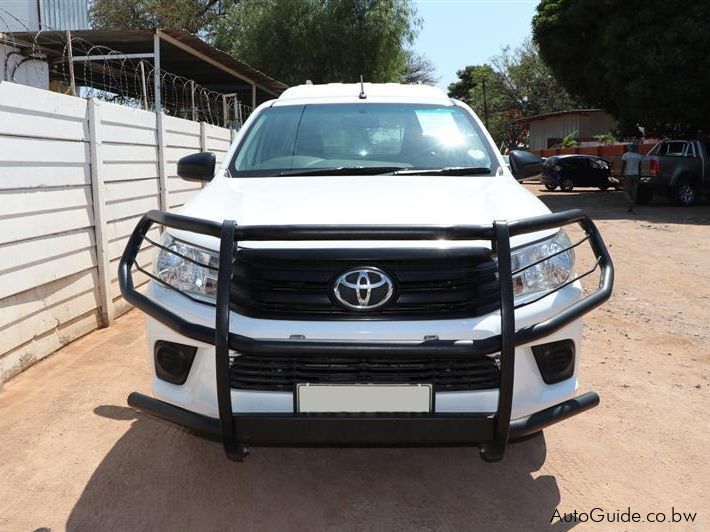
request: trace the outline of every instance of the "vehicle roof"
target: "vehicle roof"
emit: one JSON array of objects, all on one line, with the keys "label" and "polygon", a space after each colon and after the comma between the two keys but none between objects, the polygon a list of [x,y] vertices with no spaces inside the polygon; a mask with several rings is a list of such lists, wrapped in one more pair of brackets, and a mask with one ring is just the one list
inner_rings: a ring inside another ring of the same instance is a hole
[{"label": "vehicle roof", "polygon": [[411,85],[392,83],[364,83],[365,100],[359,98],[362,87],[360,83],[330,83],[328,84],[306,84],[292,87],[283,92],[278,99],[273,102],[275,106],[300,104],[325,103],[385,103],[389,102],[416,103],[425,103],[450,106],[454,104],[444,91],[436,87],[421,84]]}]

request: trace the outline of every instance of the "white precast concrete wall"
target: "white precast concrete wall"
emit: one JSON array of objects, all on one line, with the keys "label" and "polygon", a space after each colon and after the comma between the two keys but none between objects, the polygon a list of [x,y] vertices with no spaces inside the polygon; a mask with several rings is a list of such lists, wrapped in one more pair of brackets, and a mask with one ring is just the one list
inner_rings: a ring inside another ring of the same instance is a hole
[{"label": "white precast concrete wall", "polygon": [[[199,184],[182,180],[175,175],[178,158],[205,149],[216,153],[219,162],[229,147],[231,130],[95,100],[88,100],[0,81],[0,384],[65,344],[111,321],[130,307],[121,297],[117,280],[118,261],[129,236],[141,215],[151,209],[177,209],[201,188]],[[150,271],[153,251],[146,245],[139,254],[138,263]],[[134,274],[136,285],[143,285],[147,278],[139,272]],[[149,234],[159,239],[156,227]]]}]

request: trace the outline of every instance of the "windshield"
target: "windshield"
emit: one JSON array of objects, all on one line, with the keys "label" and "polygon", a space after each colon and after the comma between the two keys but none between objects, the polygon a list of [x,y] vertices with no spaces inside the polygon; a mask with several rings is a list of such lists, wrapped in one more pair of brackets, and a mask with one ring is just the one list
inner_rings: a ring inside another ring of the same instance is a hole
[{"label": "windshield", "polygon": [[309,170],[328,169],[371,168],[373,173],[385,173],[400,169],[433,169],[457,167],[476,168],[477,174],[495,172],[497,164],[479,127],[470,115],[460,107],[417,104],[326,104],[272,107],[262,111],[244,136],[229,167],[230,175],[234,177],[287,175]]}]

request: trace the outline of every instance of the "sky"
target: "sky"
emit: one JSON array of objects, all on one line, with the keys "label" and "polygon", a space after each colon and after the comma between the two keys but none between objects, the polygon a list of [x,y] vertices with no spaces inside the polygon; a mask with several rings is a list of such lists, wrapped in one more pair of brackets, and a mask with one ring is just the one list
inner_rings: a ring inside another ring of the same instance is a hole
[{"label": "sky", "polygon": [[468,65],[481,64],[500,53],[502,47],[509,45],[514,48],[521,44],[523,40],[531,34],[531,23],[538,0],[415,0],[416,7],[423,22],[423,26],[414,47],[417,52],[429,58],[436,68],[436,76],[440,78],[438,86],[445,90],[449,84],[456,80],[456,71]]}]

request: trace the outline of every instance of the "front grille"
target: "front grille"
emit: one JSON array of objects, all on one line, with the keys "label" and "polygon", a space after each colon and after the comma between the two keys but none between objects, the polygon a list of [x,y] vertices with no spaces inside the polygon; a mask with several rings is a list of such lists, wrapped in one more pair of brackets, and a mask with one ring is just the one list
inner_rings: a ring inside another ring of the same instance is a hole
[{"label": "front grille", "polygon": [[275,391],[293,391],[295,385],[300,383],[353,384],[433,384],[435,391],[454,391],[491,389],[499,387],[499,367],[497,361],[490,357],[394,359],[335,357],[278,357],[243,355],[234,358],[231,363],[230,374],[231,387],[237,389]]},{"label": "front grille", "polygon": [[[399,318],[422,319],[446,319],[479,316],[499,308],[499,288],[496,265],[487,248],[429,249],[389,249],[240,249],[236,257],[231,292],[231,305],[233,310],[246,316],[277,319],[382,319]],[[374,310],[362,311],[346,309],[336,301],[332,292],[333,281],[346,270],[363,267],[377,268],[391,277],[395,285],[395,292],[390,303]]]}]

